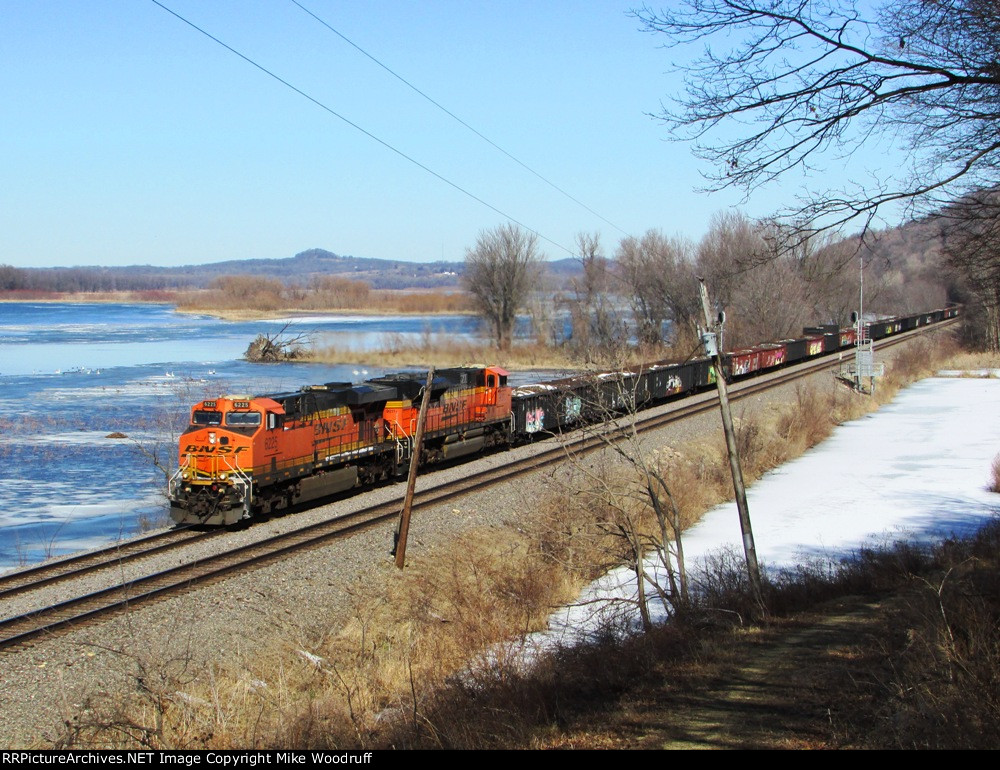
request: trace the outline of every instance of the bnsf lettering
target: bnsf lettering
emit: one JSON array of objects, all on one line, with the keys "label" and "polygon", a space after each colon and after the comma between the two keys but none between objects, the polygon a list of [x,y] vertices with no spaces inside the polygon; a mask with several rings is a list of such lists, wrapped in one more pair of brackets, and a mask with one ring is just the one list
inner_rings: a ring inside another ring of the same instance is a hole
[{"label": "bnsf lettering", "polygon": [[463,408],[463,403],[456,400],[446,401],[442,404],[442,416],[453,416],[459,414]]},{"label": "bnsf lettering", "polygon": [[346,416],[337,419],[317,422],[314,427],[314,431],[315,435],[327,435],[340,432],[347,426],[349,421]]},{"label": "bnsf lettering", "polygon": [[205,453],[226,454],[237,454],[247,450],[250,447],[243,446],[235,447],[231,446],[201,445],[195,445],[187,445],[183,451],[184,454],[194,453],[207,454]]}]

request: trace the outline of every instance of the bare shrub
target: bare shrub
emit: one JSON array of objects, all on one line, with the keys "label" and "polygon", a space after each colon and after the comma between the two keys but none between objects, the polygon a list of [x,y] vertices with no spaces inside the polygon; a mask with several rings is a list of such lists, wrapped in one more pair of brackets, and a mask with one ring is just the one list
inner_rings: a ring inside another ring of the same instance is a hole
[{"label": "bare shrub", "polygon": [[1000,523],[994,521],[969,540],[948,540],[923,559],[922,569],[908,572],[909,588],[893,606],[871,647],[876,659],[869,670],[853,684],[861,703],[871,704],[850,720],[854,729],[865,735],[868,745],[892,748],[997,748],[994,726],[1000,713],[1000,587],[998,576],[1000,545]]},{"label": "bare shrub", "polygon": [[830,435],[839,415],[839,406],[836,392],[824,398],[815,387],[796,385],[794,408],[781,410],[776,422],[777,434],[785,441],[788,456],[793,457],[818,444]]},{"label": "bare shrub", "polygon": [[[695,599],[692,614],[716,623],[744,625],[759,614],[759,606],[753,594],[743,554],[732,548],[728,548],[711,553],[699,563],[699,569],[693,586]],[[767,572],[762,568],[761,575],[765,596],[769,594]]]},{"label": "bare shrub", "polygon": [[766,463],[762,453],[765,447],[765,439],[760,422],[756,416],[748,416],[745,411],[741,416],[734,421],[735,436],[737,453],[740,459],[744,475],[748,482],[757,477]]}]

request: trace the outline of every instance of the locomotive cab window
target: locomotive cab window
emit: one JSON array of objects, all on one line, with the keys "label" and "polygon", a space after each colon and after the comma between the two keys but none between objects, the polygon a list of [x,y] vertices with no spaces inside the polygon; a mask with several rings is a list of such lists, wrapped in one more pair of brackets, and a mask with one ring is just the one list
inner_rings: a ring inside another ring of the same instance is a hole
[{"label": "locomotive cab window", "polygon": [[192,424],[197,425],[221,425],[222,413],[219,411],[203,410],[194,410],[192,418]]},{"label": "locomotive cab window", "polygon": [[255,427],[261,425],[261,414],[258,412],[229,412],[226,416],[226,425],[233,427]]}]

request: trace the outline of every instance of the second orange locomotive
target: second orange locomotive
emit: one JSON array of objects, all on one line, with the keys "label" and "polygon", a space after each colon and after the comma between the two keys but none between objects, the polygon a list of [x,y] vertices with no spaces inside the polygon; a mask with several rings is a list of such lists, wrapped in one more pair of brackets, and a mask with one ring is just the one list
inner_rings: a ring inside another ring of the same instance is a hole
[{"label": "second orange locomotive", "polygon": [[[201,402],[192,408],[191,421],[180,440],[179,467],[168,483],[172,517],[177,523],[223,525],[388,478],[403,472],[412,452],[420,395],[427,377],[417,374],[394,374],[356,384],[336,382],[307,387],[300,391],[257,396],[231,395]],[[426,464],[479,451],[484,447],[508,443],[510,436],[511,392],[505,370],[495,367],[445,369],[434,373],[421,464]]]}]

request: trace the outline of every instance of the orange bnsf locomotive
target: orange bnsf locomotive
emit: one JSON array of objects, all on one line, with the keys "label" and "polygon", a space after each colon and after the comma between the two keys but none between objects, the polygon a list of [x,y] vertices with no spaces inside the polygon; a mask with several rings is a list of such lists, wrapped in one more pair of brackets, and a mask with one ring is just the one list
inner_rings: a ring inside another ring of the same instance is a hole
[{"label": "orange bnsf locomotive", "polygon": [[[403,474],[412,451],[425,374],[394,374],[357,384],[332,382],[295,392],[254,396],[234,394],[194,405],[189,426],[180,438],[179,467],[168,483],[172,519],[177,523],[223,525]],[[444,369],[435,372],[426,421],[422,465],[477,452],[486,447],[509,442],[512,390],[507,384],[507,372],[497,367]]]}]

